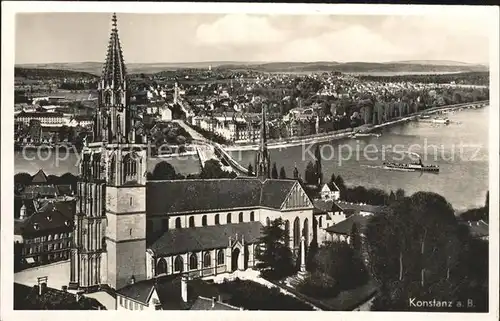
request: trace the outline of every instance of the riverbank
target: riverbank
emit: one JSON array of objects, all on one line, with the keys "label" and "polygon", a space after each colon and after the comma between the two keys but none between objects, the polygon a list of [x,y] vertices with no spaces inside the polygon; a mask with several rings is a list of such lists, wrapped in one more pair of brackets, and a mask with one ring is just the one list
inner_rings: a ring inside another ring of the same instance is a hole
[{"label": "riverbank", "polygon": [[[267,145],[267,149],[278,149],[285,148],[307,144],[319,143],[348,138],[354,132],[369,133],[382,128],[398,124],[415,120],[422,115],[428,115],[447,111],[472,108],[480,108],[489,105],[489,100],[487,101],[481,101],[470,103],[434,107],[396,119],[377,125],[363,125],[352,129],[351,128],[333,132],[294,138],[296,139],[277,141],[269,141]],[[249,145],[239,145],[223,146],[224,150],[229,151],[247,151],[258,150],[259,146],[258,144],[251,144]]]}]

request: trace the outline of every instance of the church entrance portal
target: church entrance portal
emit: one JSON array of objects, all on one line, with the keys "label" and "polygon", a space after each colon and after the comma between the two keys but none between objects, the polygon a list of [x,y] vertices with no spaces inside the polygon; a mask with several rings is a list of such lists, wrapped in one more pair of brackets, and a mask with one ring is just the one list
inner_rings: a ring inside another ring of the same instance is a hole
[{"label": "church entrance portal", "polygon": [[238,270],[238,266],[240,253],[240,249],[239,248],[235,248],[232,252],[231,260],[232,259],[231,269],[233,272],[237,270]]}]

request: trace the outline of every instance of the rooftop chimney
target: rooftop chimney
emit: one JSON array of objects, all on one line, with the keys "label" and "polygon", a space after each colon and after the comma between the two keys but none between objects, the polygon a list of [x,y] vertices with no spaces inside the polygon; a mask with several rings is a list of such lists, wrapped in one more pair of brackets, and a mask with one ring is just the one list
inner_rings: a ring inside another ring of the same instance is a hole
[{"label": "rooftop chimney", "polygon": [[187,284],[187,275],[182,275],[181,278],[181,297],[184,303],[188,301]]},{"label": "rooftop chimney", "polygon": [[211,307],[214,308],[215,306],[216,298],[214,297],[212,297],[211,303],[212,303]]},{"label": "rooftop chimney", "polygon": [[132,275],[130,279],[130,284],[134,284],[135,282],[135,277]]}]

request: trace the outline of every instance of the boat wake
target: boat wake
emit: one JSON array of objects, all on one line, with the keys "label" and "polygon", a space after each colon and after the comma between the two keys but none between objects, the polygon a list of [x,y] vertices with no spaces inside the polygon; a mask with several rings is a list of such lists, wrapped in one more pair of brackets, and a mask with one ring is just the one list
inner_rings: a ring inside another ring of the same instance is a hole
[{"label": "boat wake", "polygon": [[378,169],[376,168],[381,169],[384,167],[380,165],[360,165],[362,167],[369,168]]}]

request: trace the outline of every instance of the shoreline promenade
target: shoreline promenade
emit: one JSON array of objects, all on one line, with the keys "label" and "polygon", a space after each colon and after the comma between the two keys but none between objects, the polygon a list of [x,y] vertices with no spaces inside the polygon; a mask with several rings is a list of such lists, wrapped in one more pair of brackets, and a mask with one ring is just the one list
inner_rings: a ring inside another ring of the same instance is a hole
[{"label": "shoreline promenade", "polygon": [[[452,105],[434,107],[411,114],[404,117],[392,120],[378,125],[370,126],[364,125],[351,129],[347,129],[326,133],[306,136],[285,140],[269,140],[267,145],[268,149],[276,149],[298,146],[305,144],[319,143],[348,138],[354,132],[368,133],[378,129],[397,124],[414,120],[415,119],[422,115],[439,113],[440,112],[458,109],[466,109],[479,106],[483,107],[489,105],[489,100]],[[240,145],[224,145],[223,147],[225,151],[239,151],[258,150],[258,144],[242,144]]]}]

